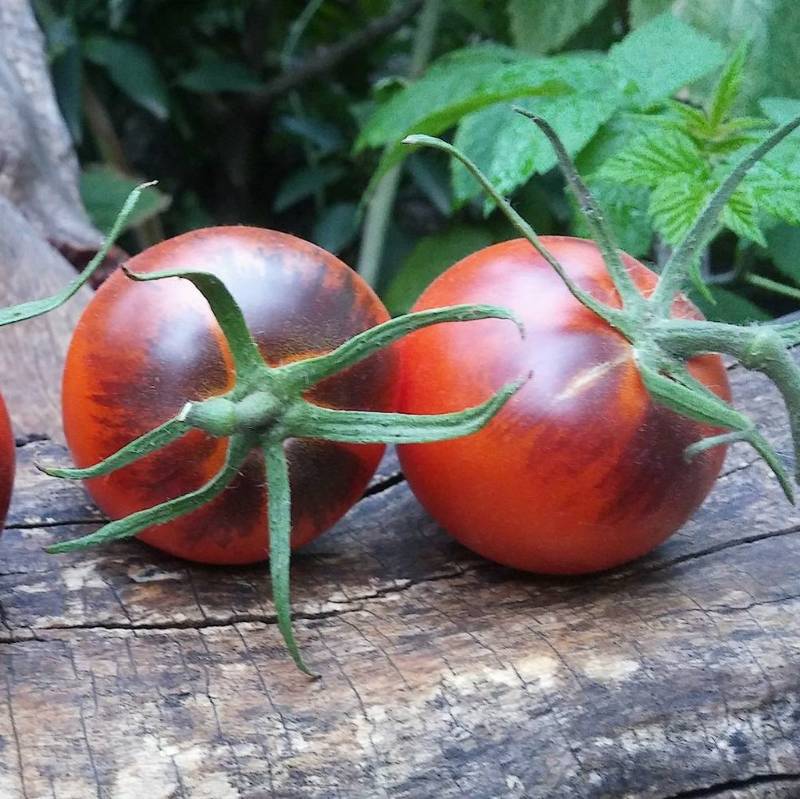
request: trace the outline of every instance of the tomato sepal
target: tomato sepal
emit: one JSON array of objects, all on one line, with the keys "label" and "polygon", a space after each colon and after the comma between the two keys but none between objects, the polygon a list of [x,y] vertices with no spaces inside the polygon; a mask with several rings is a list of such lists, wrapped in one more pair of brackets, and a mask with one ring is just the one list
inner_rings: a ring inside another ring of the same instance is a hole
[{"label": "tomato sepal", "polygon": [[86,284],[97,269],[104,261],[138,202],[140,196],[145,189],[156,185],[158,181],[150,181],[139,185],[130,192],[111,229],[96,254],[81,272],[60,291],[46,298],[30,301],[0,310],[0,327],[41,316],[62,306]]},{"label": "tomato sepal", "polygon": [[459,412],[425,416],[324,408],[305,399],[304,393],[321,381],[354,365],[412,332],[434,324],[495,319],[512,321],[523,336],[522,324],[507,309],[486,305],[462,305],[406,315],[372,327],[326,354],[275,367],[269,366],[260,354],[240,308],[223,281],[208,272],[178,269],[142,274],[126,269],[127,276],[136,282],[177,278],[189,280],[205,297],[229,347],[234,362],[235,384],[228,392],[202,400],[188,400],[178,415],[123,447],[103,461],[84,469],[39,467],[53,476],[69,479],[85,479],[105,475],[157,451],[194,429],[228,440],[225,463],[219,471],[199,489],[110,522],[88,536],[48,546],[47,553],[60,554],[135,536],[150,528],[169,523],[197,509],[214,499],[229,485],[253,450],[261,450],[265,463],[268,499],[267,506],[270,566],[278,626],[288,650],[297,667],[309,676],[315,676],[303,661],[292,630],[289,579],[291,516],[291,501],[284,441],[292,437],[363,443],[387,443],[443,440],[473,433],[485,426],[525,381],[512,382],[480,404]]},{"label": "tomato sepal", "polygon": [[735,440],[749,443],[773,471],[789,501],[794,503],[794,492],[787,473],[776,451],[756,429],[754,423],[691,376],[684,362],[700,354],[725,353],[735,357],[747,368],[762,372],[773,381],[781,393],[788,410],[795,453],[796,481],[800,483],[800,369],[788,350],[800,342],[800,323],[766,324],[744,327],[715,322],[672,317],[673,304],[686,301],[682,294],[692,280],[692,270],[698,254],[717,231],[722,210],[747,173],[762,157],[800,126],[800,116],[778,128],[742,158],[709,199],[682,242],[674,249],[649,297],[631,298],[631,280],[619,257],[619,249],[597,203],[579,176],[568,152],[551,126],[538,115],[516,109],[539,127],[554,148],[561,171],[597,238],[605,266],[623,306],[619,310],[599,301],[575,284],[555,257],[544,246],[533,229],[500,194],[473,161],[448,142],[426,135],[412,135],[403,140],[406,144],[430,146],[458,159],[482,186],[513,225],[555,271],[569,291],[580,302],[629,340],[637,354],[636,363],[640,375],[654,401],[688,418],[712,424],[731,432],[703,438],[684,453],[685,458]]},{"label": "tomato sepal", "polygon": [[104,476],[164,447],[186,434],[193,427],[180,415],[171,419],[138,438],[104,460],[90,467],[81,469],[49,466],[34,461],[35,468],[49,476],[70,480],[84,480]]},{"label": "tomato sepal", "polygon": [[219,472],[197,490],[108,523],[89,535],[51,545],[44,549],[49,554],[61,554],[132,537],[149,528],[167,523],[194,510],[210,501],[224,490],[236,474],[254,447],[256,442],[245,436],[232,436],[228,443],[225,462]]}]

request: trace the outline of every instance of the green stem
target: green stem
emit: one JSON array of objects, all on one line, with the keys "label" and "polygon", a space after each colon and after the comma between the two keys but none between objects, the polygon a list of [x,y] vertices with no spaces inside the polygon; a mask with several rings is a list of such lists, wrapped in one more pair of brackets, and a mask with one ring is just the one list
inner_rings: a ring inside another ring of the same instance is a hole
[{"label": "green stem", "polygon": [[[765,461],[777,478],[788,500],[794,502],[793,488],[784,468],[774,450],[755,428],[751,420],[731,407],[693,378],[685,367],[666,375],[646,362],[640,362],[637,368],[650,395],[660,404],[686,417],[708,424],[733,430],[739,433],[742,439],[747,440]],[[715,436],[717,445],[722,442]],[[684,454],[691,455],[691,449]]]},{"label": "green stem", "polygon": [[253,448],[253,440],[241,435],[230,438],[225,463],[220,471],[208,482],[199,489],[171,500],[111,522],[89,535],[50,546],[45,550],[51,554],[59,554],[132,537],[148,528],[164,524],[197,509],[219,495],[233,479]]},{"label": "green stem", "polygon": [[753,273],[749,273],[744,277],[744,281],[752,285],[796,300],[800,300],[800,288],[790,286],[768,278]]},{"label": "green stem", "polygon": [[590,230],[600,249],[607,269],[622,301],[623,307],[634,312],[644,312],[647,302],[638,289],[621,259],[620,251],[606,222],[600,207],[581,178],[565,147],[552,127],[546,120],[522,108],[515,107],[515,111],[534,122],[547,138],[555,152],[562,172],[568,185],[582,210]]},{"label": "green stem", "polygon": [[106,475],[164,447],[181,437],[192,428],[179,417],[175,417],[138,438],[96,465],[82,469],[49,467],[36,463],[35,467],[49,476],[72,480],[84,480]]},{"label": "green stem", "polygon": [[[388,227],[402,172],[401,164],[390,168],[379,181],[367,208],[357,269],[367,283],[374,287],[378,281]],[[413,45],[409,75],[410,79],[415,79],[421,75],[428,63],[432,53],[442,8],[442,0],[427,0],[421,11]]]},{"label": "green stem", "polygon": [[61,291],[47,298],[23,303],[10,308],[0,310],[0,327],[17,322],[40,316],[58,308],[65,303],[87,283],[96,270],[104,261],[114,243],[121,233],[136,205],[142,192],[148,187],[156,185],[157,181],[151,181],[135,188],[129,195],[101,247],[83,271]]},{"label": "green stem", "polygon": [[263,449],[267,481],[267,495],[269,534],[269,558],[273,597],[279,628],[290,654],[298,668],[311,677],[318,677],[304,663],[293,632],[291,616],[290,578],[291,538],[291,499],[287,460],[283,446],[283,442],[278,440],[265,443]]},{"label": "green stem", "polygon": [[787,408],[795,452],[796,474],[800,481],[800,368],[795,362],[779,327],[767,325],[748,327],[711,322],[701,322],[675,319],[662,321],[654,330],[657,341],[665,350],[685,359],[707,352],[720,352],[734,356],[745,368],[764,373],[777,386]]},{"label": "green stem", "polygon": [[524,337],[523,326],[509,310],[493,306],[459,305],[416,312],[397,317],[358,334],[334,350],[323,355],[288,364],[275,370],[276,375],[280,377],[286,376],[295,390],[304,391],[322,380],[359,362],[410,333],[425,327],[446,322],[461,322],[492,318],[512,320]]},{"label": "green stem", "polygon": [[468,409],[451,413],[418,415],[397,413],[338,410],[325,408],[307,403],[288,424],[289,434],[298,437],[315,437],[338,442],[365,443],[381,442],[390,444],[425,443],[452,439],[469,435],[483,428],[521,387],[525,381],[518,381],[507,385],[483,403]]},{"label": "green stem", "polygon": [[253,373],[269,370],[264,361],[248,327],[241,309],[221,279],[207,272],[184,269],[167,270],[148,273],[138,273],[123,267],[128,277],[135,281],[146,282],[172,278],[184,279],[194,284],[207,300],[218,323],[228,343],[234,362],[237,377],[240,378]]},{"label": "green stem", "polygon": [[704,247],[713,233],[725,205],[736,190],[748,171],[772,149],[800,125],[800,116],[779,128],[740,161],[706,203],[697,220],[682,241],[675,249],[663,270],[657,287],[651,298],[653,304],[663,318],[669,317],[673,300],[680,291],[685,288],[691,265],[700,249]]},{"label": "green stem", "polygon": [[557,273],[567,288],[579,302],[594,312],[630,340],[633,331],[630,315],[621,310],[613,308],[597,300],[590,294],[574,283],[555,256],[545,247],[532,227],[521,217],[481,171],[474,162],[452,145],[438,138],[420,134],[406,137],[403,142],[409,145],[423,145],[442,151],[458,159],[478,181],[503,213]]}]

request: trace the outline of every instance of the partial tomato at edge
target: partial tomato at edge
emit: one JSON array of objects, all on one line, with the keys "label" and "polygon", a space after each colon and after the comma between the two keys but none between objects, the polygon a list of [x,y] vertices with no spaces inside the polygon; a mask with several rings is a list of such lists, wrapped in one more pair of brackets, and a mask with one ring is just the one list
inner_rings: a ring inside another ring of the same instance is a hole
[{"label": "partial tomato at edge", "polygon": [[[232,386],[232,363],[224,339],[201,293],[180,278],[137,284],[118,271],[98,291],[79,321],[67,356],[63,386],[64,432],[77,467],[88,467],[178,413],[185,402],[221,394]],[[267,363],[275,365],[329,351],[354,335],[389,318],[383,304],[361,278],[329,252],[287,234],[247,227],[222,227],[193,231],[152,247],[127,262],[132,271],[145,272],[167,269],[203,269],[220,277],[236,299]],[[234,482],[215,500],[184,517],[140,534],[141,539],[172,554],[200,562],[235,564],[256,562],[269,556],[263,458],[253,453]],[[292,546],[301,546],[331,526],[360,498],[383,453],[383,445],[355,445],[303,439],[286,441],[292,496]],[[88,490],[100,508],[116,519],[198,488],[221,468],[227,441],[193,431],[164,449],[110,475],[88,481]],[[396,352],[392,347],[319,384],[308,396],[316,403],[333,408],[395,411],[398,388]]]},{"label": "partial tomato at edge", "polygon": [[0,530],[1,532],[6,518],[12,491],[15,467],[15,444],[10,420],[2,396],[0,396]]},{"label": "partial tomato at edge", "polygon": [[[509,380],[533,373],[532,378],[484,430],[456,441],[399,446],[401,464],[413,490],[435,519],[461,543],[489,559],[517,568],[544,573],[583,573],[610,568],[645,554],[678,529],[704,500],[719,473],[726,451],[715,447],[686,464],[683,453],[686,446],[716,431],[654,404],[641,381],[630,344],[571,295],[550,265],[523,239],[488,247],[465,258],[434,281],[414,306],[415,311],[458,303],[491,303],[510,308],[526,326],[526,338],[522,340],[504,323],[489,319],[467,325],[440,325],[414,333],[402,342],[401,412],[439,414],[479,403]],[[541,237],[575,282],[601,300],[619,306],[619,299],[595,243],[567,237]],[[731,398],[725,368],[718,356],[703,356],[690,361],[690,371],[721,398]],[[657,276],[629,255],[623,260],[644,295],[654,287]],[[688,302],[677,301],[673,312],[676,316],[700,317]]]}]

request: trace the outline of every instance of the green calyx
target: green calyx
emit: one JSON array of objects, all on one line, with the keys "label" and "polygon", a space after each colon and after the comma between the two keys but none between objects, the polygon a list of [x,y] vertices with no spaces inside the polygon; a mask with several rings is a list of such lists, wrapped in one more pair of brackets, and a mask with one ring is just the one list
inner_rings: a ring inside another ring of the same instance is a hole
[{"label": "green calyx", "polygon": [[309,388],[372,355],[411,332],[434,324],[495,318],[509,320],[522,327],[508,310],[488,305],[467,305],[429,310],[398,317],[359,334],[329,353],[275,367],[267,366],[237,304],[219,277],[201,271],[185,270],[141,274],[125,271],[131,279],[141,281],[181,278],[190,281],[204,295],[226,339],[233,361],[236,385],[226,394],[186,403],[175,417],[135,440],[105,460],[87,469],[39,467],[50,475],[68,479],[86,479],[106,475],[160,449],[194,429],[228,440],[225,464],[211,480],[193,492],[111,522],[87,536],[48,547],[48,553],[62,553],[133,536],[151,527],[167,523],[200,507],[222,492],[254,450],[264,457],[267,481],[270,570],[278,625],[293,660],[304,673],[314,676],[304,663],[292,631],[289,584],[291,512],[288,467],[283,442],[291,438],[309,438],[356,443],[410,443],[440,441],[470,434],[484,427],[525,381],[508,384],[480,405],[455,413],[422,415],[323,408],[304,398]]},{"label": "green calyx", "polygon": [[156,185],[157,180],[138,185],[128,196],[111,230],[98,251],[80,274],[59,292],[47,298],[27,302],[0,310],[0,327],[41,316],[63,305],[85,285],[103,262],[117,239],[123,230],[142,193],[146,188]]},{"label": "green calyx", "polygon": [[620,309],[601,302],[575,284],[552,253],[548,251],[530,225],[512,208],[473,162],[451,144],[423,134],[406,137],[406,144],[432,147],[460,160],[521,234],[556,271],[574,297],[629,340],[642,381],[656,402],[698,422],[721,428],[725,432],[702,439],[688,447],[685,453],[687,461],[713,447],[744,440],[758,452],[778,479],[789,501],[794,502],[794,488],[780,457],[756,428],[755,423],[690,375],[686,362],[697,355],[720,352],[735,357],[744,367],[764,373],[773,381],[787,405],[795,453],[795,482],[800,482],[800,370],[789,350],[800,342],[800,323],[768,323],[748,327],[672,317],[673,303],[689,286],[694,262],[720,229],[720,217],[724,207],[751,167],[800,125],[800,117],[776,129],[737,164],[708,201],[684,239],[674,250],[649,297],[642,296],[622,262],[620,251],[596,201],[580,177],[560,138],[545,120],[523,109],[514,109],[537,125],[552,144],[567,184],[581,208],[619,295]]}]

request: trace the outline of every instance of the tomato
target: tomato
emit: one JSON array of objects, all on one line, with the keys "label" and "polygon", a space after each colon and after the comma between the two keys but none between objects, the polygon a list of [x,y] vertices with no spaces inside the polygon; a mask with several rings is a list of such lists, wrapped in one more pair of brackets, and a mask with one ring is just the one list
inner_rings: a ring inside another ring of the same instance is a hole
[{"label": "tomato", "polygon": [[[526,326],[526,338],[521,342],[507,326],[490,319],[469,325],[440,325],[414,333],[402,342],[401,411],[416,413],[448,412],[476,403],[510,379],[532,372],[532,377],[485,429],[468,437],[439,443],[398,447],[403,470],[414,492],[433,517],[461,543],[487,558],[512,567],[543,573],[584,573],[616,566],[646,553],[679,528],[706,497],[720,471],[725,449],[713,448],[686,464],[683,453],[688,445],[716,431],[655,404],[641,382],[630,343],[571,295],[555,272],[526,240],[515,240],[485,248],[463,259],[433,282],[416,303],[414,311],[457,303],[483,302],[510,307]],[[600,300],[618,307],[620,301],[594,242],[566,237],[541,237],[575,282]],[[718,356],[703,356],[688,362],[691,373],[723,399],[731,398],[726,372]],[[624,263],[645,296],[656,284],[655,274],[626,254]],[[698,317],[698,312],[686,301],[678,301],[673,310],[675,316]]]},{"label": "tomato", "polygon": [[10,500],[14,476],[15,458],[15,446],[9,417],[2,396],[0,396],[0,531],[4,524]]},{"label": "tomato", "polygon": [[[205,299],[190,283],[176,278],[137,284],[118,272],[99,289],[81,317],[68,351],[63,384],[64,431],[76,465],[83,468],[103,459],[137,437],[176,415],[187,401],[197,401],[225,392],[233,386],[233,368],[227,345]],[[190,232],[152,247],[127,262],[132,271],[145,272],[181,268],[209,271],[221,278],[238,302],[266,361],[272,366],[330,351],[354,335],[389,318],[384,306],[362,279],[330,253],[290,235],[249,227],[220,227]],[[175,555],[204,563],[244,564],[268,557],[265,477],[262,454],[253,452],[232,484],[217,498],[184,517],[141,533],[141,540]],[[292,547],[303,545],[337,521],[362,494],[383,453],[384,446],[290,439],[286,443],[292,498]],[[119,518],[199,488],[221,468],[227,443],[195,429],[162,450],[109,475],[88,480],[88,490],[99,507],[112,518]],[[377,411],[396,410],[399,383],[396,352],[390,348],[323,382],[307,394],[309,399],[325,407]]]}]

